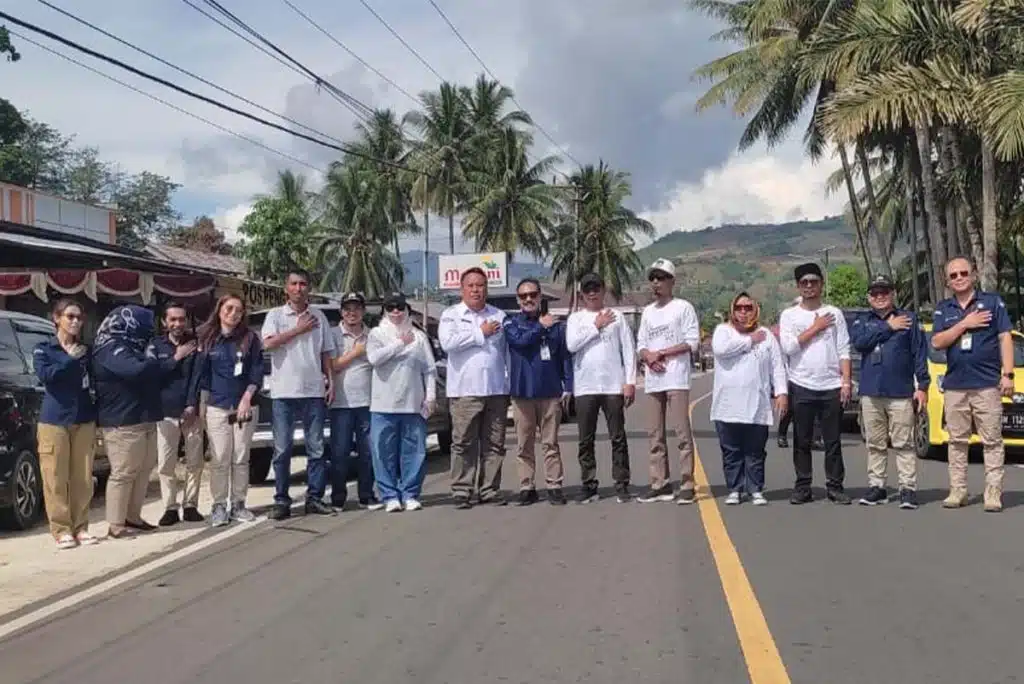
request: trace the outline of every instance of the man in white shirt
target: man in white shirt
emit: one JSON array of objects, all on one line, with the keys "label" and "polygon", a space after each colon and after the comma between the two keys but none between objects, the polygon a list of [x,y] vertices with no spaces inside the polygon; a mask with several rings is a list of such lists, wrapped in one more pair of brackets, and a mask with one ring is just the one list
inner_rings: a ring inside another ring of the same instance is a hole
[{"label": "man in white shirt", "polygon": [[438,333],[440,345],[447,355],[446,393],[449,399],[452,424],[452,453],[451,486],[456,509],[472,508],[475,489],[477,503],[503,506],[506,502],[500,491],[502,465],[504,460],[507,413],[509,404],[508,351],[502,326],[506,313],[486,303],[488,278],[481,268],[470,268],[461,274],[462,302],[445,310],[440,319]]},{"label": "man in white shirt", "polygon": [[301,419],[307,460],[307,478],[308,484],[304,509],[306,514],[333,515],[335,510],[323,501],[327,480],[327,463],[324,457],[324,426],[328,404],[332,403],[334,394],[332,361],[336,347],[327,319],[321,311],[309,306],[309,275],[301,269],[292,269],[286,280],[287,304],[268,311],[261,333],[264,348],[271,356],[270,394],[272,401],[272,429],[274,440],[273,464],[275,483],[274,507],[267,517],[279,521],[291,516],[291,499],[288,493],[295,421]]},{"label": "man in white shirt", "polygon": [[582,505],[599,499],[595,445],[598,413],[604,413],[612,448],[613,478],[619,503],[629,501],[630,466],[624,411],[635,400],[636,362],[632,330],[625,320],[604,306],[605,288],[602,278],[596,274],[588,274],[581,279],[580,284],[585,309],[572,314],[567,321],[566,345],[573,358],[574,393],[579,437],[578,454],[581,470],[582,489],[576,501]]},{"label": "man in white shirt", "polygon": [[821,302],[824,276],[818,264],[808,263],[796,267],[794,274],[802,298],[800,303],[783,311],[780,317],[780,343],[787,360],[790,388],[790,409],[793,413],[794,436],[793,457],[796,479],[791,503],[797,505],[813,501],[811,487],[813,476],[812,445],[815,421],[819,421],[825,448],[826,485],[828,499],[837,504],[849,505],[851,500],[844,490],[845,471],[841,443],[841,430],[843,407],[851,398],[851,376],[850,341],[844,317],[840,309]]},{"label": "man in white shirt", "polygon": [[[643,503],[675,501],[681,505],[692,503],[695,499],[693,434],[689,418],[691,355],[700,343],[700,325],[694,307],[687,300],[672,297],[675,281],[675,266],[669,259],[657,259],[648,270],[648,276],[656,301],[645,307],[639,324],[637,344],[638,352],[645,365],[645,391],[653,401],[649,430],[650,440],[650,491],[637,500]],[[679,490],[675,496],[672,492],[666,433],[666,422],[674,431],[678,445],[681,469]]]}]

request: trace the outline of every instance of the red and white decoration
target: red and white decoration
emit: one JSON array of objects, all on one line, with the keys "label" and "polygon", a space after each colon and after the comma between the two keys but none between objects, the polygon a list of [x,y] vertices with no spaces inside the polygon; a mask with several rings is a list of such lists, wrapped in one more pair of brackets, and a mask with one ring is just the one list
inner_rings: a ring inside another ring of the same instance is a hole
[{"label": "red and white decoration", "polygon": [[48,301],[47,289],[52,289],[64,295],[83,293],[90,299],[97,302],[98,293],[119,297],[139,296],[144,305],[150,305],[155,290],[173,298],[188,299],[212,292],[216,284],[216,277],[208,275],[178,275],[154,274],[125,269],[114,268],[92,271],[77,269],[53,269],[44,271],[0,272],[0,295],[11,296],[23,294],[31,290],[41,301]]}]

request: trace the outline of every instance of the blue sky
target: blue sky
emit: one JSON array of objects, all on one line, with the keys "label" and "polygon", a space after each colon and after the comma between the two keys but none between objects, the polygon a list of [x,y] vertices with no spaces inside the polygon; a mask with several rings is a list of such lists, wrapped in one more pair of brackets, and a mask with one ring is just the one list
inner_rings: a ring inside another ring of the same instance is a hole
[{"label": "blue sky", "polygon": [[[717,28],[675,0],[510,0],[500,3],[477,0],[436,0],[495,75],[516,90],[518,100],[557,141],[556,147],[539,135],[536,155],[567,152],[585,163],[602,159],[633,174],[633,205],[662,230],[695,229],[725,221],[763,221],[821,217],[842,207],[841,198],[826,198],[822,182],[836,164],[827,159],[815,167],[801,157],[797,139],[774,150],[756,149],[737,156],[735,146],[741,125],[727,110],[695,114],[693,104],[704,86],[691,80],[692,69],[726,49],[706,39]],[[3,64],[3,94],[18,107],[76,137],[79,144],[99,147],[102,155],[130,173],[147,169],[167,175],[182,185],[175,203],[186,218],[209,213],[229,232],[242,220],[255,194],[266,190],[279,169],[292,168],[317,179],[317,172],[231,136],[15,39],[23,58],[17,64]],[[206,78],[329,135],[344,139],[351,137],[354,116],[304,78],[278,64],[178,0],[48,0],[53,3]],[[281,0],[220,0],[222,4],[317,73],[371,107],[390,106],[402,114],[415,105],[299,17]],[[437,85],[439,79],[388,32],[359,0],[291,0],[374,67],[413,95]],[[482,69],[426,0],[367,0],[444,78],[463,83],[471,82]],[[199,103],[82,55],[75,57],[207,119],[322,169],[334,158],[330,152]],[[58,14],[36,0],[20,0],[5,11],[207,95],[223,96]],[[447,229],[436,221],[430,239],[440,245]]]}]

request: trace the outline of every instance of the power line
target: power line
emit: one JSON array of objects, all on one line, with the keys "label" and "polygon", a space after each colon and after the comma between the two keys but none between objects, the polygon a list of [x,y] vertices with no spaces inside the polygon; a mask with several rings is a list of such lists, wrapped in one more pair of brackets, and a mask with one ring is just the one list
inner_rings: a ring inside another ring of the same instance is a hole
[{"label": "power line", "polygon": [[[472,47],[455,26],[446,14],[434,0],[427,0],[455,35],[459,41],[463,44],[484,70],[494,81],[499,81],[477,52]],[[581,163],[563,147],[538,123],[534,120],[534,126],[554,145],[565,155],[579,166],[582,167]],[[522,110],[527,110],[516,99],[514,95],[510,99]]]},{"label": "power line", "polygon": [[324,28],[290,0],[283,0],[281,1],[312,26],[341,48],[362,65],[418,105],[419,103],[418,99],[361,57],[344,43]]},{"label": "power line", "polygon": [[375,157],[342,145],[337,145],[291,129],[259,117],[183,87],[160,77],[148,73],[114,58],[81,45],[64,37],[0,11],[0,18],[34,32],[45,36],[55,41],[96,58],[119,67],[132,73],[188,96],[263,125],[274,129],[357,158],[361,158],[383,165],[428,176],[425,172],[412,169],[404,165]]},{"label": "power line", "polygon": [[141,89],[49,47],[13,30],[9,29],[9,33],[30,44],[115,83],[155,101],[176,111],[184,114],[231,135],[310,169],[323,173],[324,170],[298,158],[269,146],[255,139],[246,136],[198,115]]},{"label": "power line", "polygon": [[59,13],[118,42],[179,72],[195,79],[221,92],[239,100],[264,112],[280,118],[312,133],[344,145],[344,141],[309,126],[287,116],[274,111],[204,78],[188,70],[174,64],[126,40],[121,38],[86,20],[45,0],[37,0],[42,4]]},{"label": "power line", "polygon": [[361,4],[413,55],[442,82],[445,80],[438,71],[397,32],[366,0],[360,0]]},{"label": "power line", "polygon": [[358,118],[365,119],[366,115],[372,113],[373,109],[311,70],[250,26],[216,0],[203,0],[206,4],[219,12],[257,40],[294,65],[314,81],[317,86],[322,87],[337,100],[349,109]]}]

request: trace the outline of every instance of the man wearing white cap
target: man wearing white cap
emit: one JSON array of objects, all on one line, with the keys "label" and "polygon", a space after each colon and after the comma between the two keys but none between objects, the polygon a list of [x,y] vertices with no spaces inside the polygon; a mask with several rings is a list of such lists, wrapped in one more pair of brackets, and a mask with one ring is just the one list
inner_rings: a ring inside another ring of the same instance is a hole
[{"label": "man wearing white cap", "polygon": [[[657,259],[647,272],[656,301],[644,308],[639,327],[637,344],[638,352],[645,365],[645,390],[654,403],[650,420],[650,491],[637,500],[643,503],[676,501],[680,504],[691,504],[695,499],[693,436],[689,418],[691,354],[698,347],[700,339],[699,321],[693,305],[682,298],[674,298],[675,266],[669,259]],[[678,495],[672,495],[666,434],[666,424],[674,430],[678,445],[681,469]]]}]

